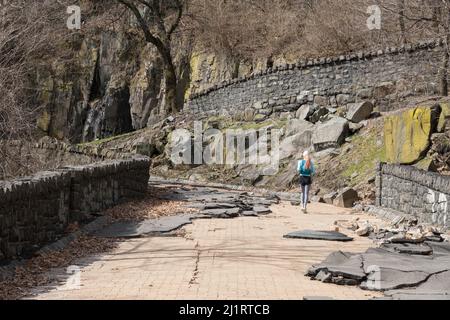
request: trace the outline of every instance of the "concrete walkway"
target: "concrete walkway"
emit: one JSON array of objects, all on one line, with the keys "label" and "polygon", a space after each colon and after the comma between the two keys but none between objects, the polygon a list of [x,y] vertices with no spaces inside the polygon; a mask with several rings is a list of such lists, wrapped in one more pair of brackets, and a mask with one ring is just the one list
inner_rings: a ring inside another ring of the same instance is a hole
[{"label": "concrete walkway", "polygon": [[[78,262],[81,268],[80,287],[74,290],[63,286],[49,289],[32,298],[41,299],[239,299],[301,299],[305,296],[325,296],[337,299],[367,299],[379,294],[374,294],[355,287],[345,287],[313,281],[303,275],[312,264],[321,262],[327,255],[336,250],[355,252],[362,252],[373,245],[371,240],[355,236],[352,232],[341,231],[355,237],[355,241],[345,243],[289,239],[283,239],[284,234],[302,229],[331,230],[334,221],[355,218],[346,210],[323,204],[312,204],[308,215],[301,214],[299,208],[284,203],[272,207],[274,213],[261,217],[246,217],[228,219],[195,220],[193,224],[184,227],[186,237],[162,237],[142,238],[123,241],[114,252],[100,256],[90,257]],[[374,219],[361,214],[361,219]]]}]

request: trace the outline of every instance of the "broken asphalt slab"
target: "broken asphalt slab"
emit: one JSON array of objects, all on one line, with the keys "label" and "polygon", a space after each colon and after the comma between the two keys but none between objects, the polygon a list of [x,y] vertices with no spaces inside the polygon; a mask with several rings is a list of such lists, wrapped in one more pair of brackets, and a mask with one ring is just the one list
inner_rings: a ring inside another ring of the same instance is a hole
[{"label": "broken asphalt slab", "polygon": [[215,218],[233,218],[238,217],[240,213],[242,210],[239,208],[232,208],[230,209],[216,209],[204,210],[200,212],[203,215],[210,216],[208,217]]},{"label": "broken asphalt slab", "polygon": [[331,231],[320,231],[308,230],[304,230],[302,231],[298,231],[290,233],[284,236],[284,238],[297,239],[317,240],[334,241],[346,242],[351,241],[354,239],[346,235],[339,232]]},{"label": "broken asphalt slab", "polygon": [[[400,253],[393,248],[369,248],[365,253],[357,254],[346,253],[338,251],[331,254],[320,264],[309,269],[306,275],[316,280],[338,284],[350,284],[359,285],[361,289],[386,292],[386,297],[394,299],[426,299],[436,297],[440,299],[447,299],[450,292],[450,256],[446,250],[450,250],[450,244],[432,243],[430,247],[435,247],[439,253],[431,255],[420,255]],[[409,249],[413,245],[406,245]]]},{"label": "broken asphalt slab", "polygon": [[178,229],[188,224],[192,223],[192,219],[198,215],[178,215],[176,216],[169,216],[156,219],[151,219],[140,222],[132,221],[122,221],[114,223],[94,233],[95,236],[107,238],[134,238],[154,234],[158,234],[167,233]]},{"label": "broken asphalt slab", "polygon": [[415,288],[411,289],[393,290],[385,292],[385,295],[394,299],[435,300],[450,300],[450,271],[445,271],[445,272],[434,274],[429,277],[429,279]]},{"label": "broken asphalt slab", "polygon": [[129,238],[153,235],[160,235],[174,231],[188,224],[192,223],[192,219],[204,219],[215,218],[224,219],[235,218],[241,216],[258,216],[268,214],[272,212],[269,206],[279,201],[278,197],[271,197],[268,199],[256,196],[253,196],[246,192],[222,191],[206,188],[179,188],[168,194],[158,195],[160,199],[181,201],[188,202],[184,207],[199,209],[199,214],[183,214],[175,216],[169,216],[141,221],[118,221],[96,232],[95,236],[111,238]]}]

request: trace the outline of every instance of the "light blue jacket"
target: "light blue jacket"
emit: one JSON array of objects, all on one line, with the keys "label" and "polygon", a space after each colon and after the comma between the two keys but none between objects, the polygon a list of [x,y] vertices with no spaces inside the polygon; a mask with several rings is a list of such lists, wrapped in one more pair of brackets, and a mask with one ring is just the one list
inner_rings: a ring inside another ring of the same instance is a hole
[{"label": "light blue jacket", "polygon": [[302,176],[313,176],[315,173],[315,168],[313,163],[311,160],[311,167],[308,169],[305,168],[306,162],[306,160],[299,160],[298,163],[297,169],[298,173]]}]

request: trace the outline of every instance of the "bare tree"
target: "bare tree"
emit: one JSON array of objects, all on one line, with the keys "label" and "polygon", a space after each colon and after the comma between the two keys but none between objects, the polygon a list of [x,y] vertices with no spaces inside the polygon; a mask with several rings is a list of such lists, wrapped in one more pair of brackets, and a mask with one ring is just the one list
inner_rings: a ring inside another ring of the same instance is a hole
[{"label": "bare tree", "polygon": [[406,2],[401,0],[395,5],[388,0],[378,2],[386,11],[398,15],[401,38],[404,42],[415,41],[425,38],[442,39],[444,42],[441,65],[439,67],[439,91],[442,96],[448,96],[449,90],[448,70],[450,62],[450,0],[414,0]]},{"label": "bare tree", "polygon": [[[0,53],[0,179],[18,175],[29,174],[38,159],[34,159],[31,150],[28,148],[35,138],[36,115],[39,108],[36,103],[36,98],[39,94],[35,81],[36,66],[44,61],[46,56],[53,51],[58,39],[64,38],[59,31],[67,31],[64,23],[65,19],[66,7],[63,1],[58,2],[49,0],[38,2],[32,2],[24,0],[16,0],[12,1],[0,1]],[[54,21],[62,21],[59,29]]]},{"label": "bare tree", "polygon": [[164,65],[165,93],[164,109],[168,112],[177,112],[181,106],[177,106],[177,75],[172,54],[172,36],[177,29],[182,19],[184,8],[184,2],[181,0],[116,0],[130,10],[137,20],[139,26],[144,36],[145,40],[155,46],[162,59]]},{"label": "bare tree", "polygon": [[401,35],[401,40],[403,44],[407,42],[406,28],[405,23],[405,17],[404,19],[405,13],[405,0],[398,0],[398,4],[399,20],[399,24]]},{"label": "bare tree", "polygon": [[291,46],[297,44],[302,35],[303,20],[305,13],[303,1],[295,0],[251,0],[247,1],[231,0],[218,0],[214,1],[192,0],[188,14],[195,28],[195,36],[197,43],[206,43],[209,49],[213,48],[234,58],[239,59],[268,58],[294,50]]}]

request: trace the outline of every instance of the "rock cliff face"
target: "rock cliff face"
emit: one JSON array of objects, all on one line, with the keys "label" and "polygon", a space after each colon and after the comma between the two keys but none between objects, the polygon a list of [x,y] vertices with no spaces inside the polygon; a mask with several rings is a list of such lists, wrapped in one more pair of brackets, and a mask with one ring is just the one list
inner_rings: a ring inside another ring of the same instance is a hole
[{"label": "rock cliff face", "polygon": [[97,39],[80,39],[78,48],[73,49],[77,51],[74,59],[67,61],[60,59],[54,60],[51,65],[43,65],[38,68],[37,82],[41,89],[41,93],[38,99],[44,109],[42,115],[38,120],[38,127],[46,133],[59,139],[64,139],[79,142],[126,132],[132,130],[132,124],[130,98],[131,94],[129,77],[137,68],[137,48],[133,42],[123,34],[104,33]]},{"label": "rock cliff face", "polygon": [[[37,123],[38,128],[50,136],[76,143],[90,141],[144,128],[158,122],[164,113],[164,87],[162,63],[154,47],[142,42],[136,37],[123,32],[104,32],[95,37],[87,37],[74,40],[70,47],[75,53],[73,59],[65,60],[56,53],[51,62],[38,66],[36,81],[40,91],[38,102],[42,110]],[[266,61],[259,61],[244,63],[228,57],[209,53],[199,48],[190,49],[190,44],[180,40],[174,47],[174,56],[177,67],[179,83],[178,98],[181,103],[192,94],[203,90],[212,84],[250,74],[252,70],[266,68]]]}]

